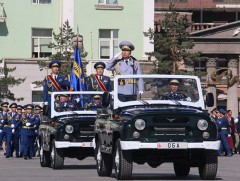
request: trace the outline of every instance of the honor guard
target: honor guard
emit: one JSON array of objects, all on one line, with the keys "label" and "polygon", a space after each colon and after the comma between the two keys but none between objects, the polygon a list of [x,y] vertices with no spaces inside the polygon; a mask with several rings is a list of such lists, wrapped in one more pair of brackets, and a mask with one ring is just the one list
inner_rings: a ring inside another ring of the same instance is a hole
[{"label": "honor guard", "polygon": [[[118,75],[131,75],[142,74],[141,69],[140,63],[132,56],[131,57],[131,52],[135,49],[133,44],[131,42],[127,41],[123,41],[119,43],[119,47],[122,51],[110,59],[106,66],[106,69],[112,71],[116,71],[114,72]],[[144,90],[144,88],[143,79],[139,78],[138,81],[135,79],[119,79],[118,96],[119,100],[123,102],[136,100],[136,93],[138,89],[138,94],[142,95]],[[118,58],[121,53],[123,58],[119,59]]]},{"label": "honor guard", "polygon": [[34,143],[34,151],[33,155],[30,156],[35,156],[38,151],[38,155],[39,155],[40,147],[39,138],[38,140],[39,131],[39,127],[41,123],[42,117],[43,117],[42,112],[41,113],[42,107],[39,105],[35,105],[35,109],[34,109],[36,117],[37,115],[38,117],[39,118],[35,128],[35,132],[34,139],[35,140]]},{"label": "honor guard", "polygon": [[221,141],[220,149],[218,151],[218,155],[222,155],[223,152],[223,148],[226,152],[227,157],[228,156],[232,156],[231,150],[229,146],[227,138],[228,138],[228,134],[230,134],[229,130],[229,126],[228,121],[226,115],[226,111],[224,109],[220,109],[220,111],[219,109],[220,117],[217,122],[218,129],[219,133],[219,137]]},{"label": "honor guard", "polygon": [[61,66],[61,62],[60,62],[57,60],[53,60],[49,65],[49,69],[50,67],[52,71],[50,75],[47,76],[44,80],[43,87],[44,101],[44,105],[49,105],[49,109],[50,109],[51,103],[51,96],[52,92],[56,92],[60,91],[65,90],[69,87],[70,84],[67,76],[63,76],[59,74],[59,70]]},{"label": "honor guard", "polygon": [[[8,130],[9,136],[9,138],[7,140],[7,152],[6,156],[12,155],[15,149],[16,158],[17,157],[19,157],[19,143],[20,139],[21,125],[21,119],[22,115],[17,112],[17,105],[16,103],[12,103],[9,107],[11,108],[11,112],[8,113],[9,131]],[[11,152],[9,154],[8,151],[8,147],[9,147]]]},{"label": "honor guard", "polygon": [[6,154],[5,145],[7,130],[8,123],[7,122],[7,115],[8,107],[9,103],[7,102],[3,102],[2,104],[1,102],[1,107],[2,109],[0,117],[0,148],[3,148],[4,149],[4,153]]},{"label": "honor guard", "polygon": [[87,82],[87,90],[90,91],[100,91],[107,92],[105,91],[111,92],[111,84],[110,77],[103,75],[104,74],[104,70],[106,66],[105,63],[101,62],[97,62],[96,64],[95,62],[94,68],[96,69],[96,73],[92,78],[91,76]]},{"label": "honor guard", "polygon": [[35,128],[39,123],[39,117],[35,115],[32,113],[33,107],[33,105],[29,104],[25,106],[26,108],[26,112],[24,116],[22,117],[22,121],[21,138],[21,144],[23,147],[23,154],[25,161],[27,158],[31,159],[34,153],[34,144]]},{"label": "honor guard", "polygon": [[170,92],[169,92],[164,95],[171,99],[175,100],[184,101],[191,101],[191,98],[186,96],[186,95],[180,92],[179,92],[178,88],[179,90],[180,82],[176,79],[174,79],[170,81]]}]

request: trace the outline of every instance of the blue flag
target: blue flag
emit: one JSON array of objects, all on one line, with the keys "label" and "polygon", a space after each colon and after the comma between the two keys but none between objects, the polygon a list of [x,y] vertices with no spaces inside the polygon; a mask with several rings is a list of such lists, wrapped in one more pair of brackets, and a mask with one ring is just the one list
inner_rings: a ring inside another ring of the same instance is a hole
[{"label": "blue flag", "polygon": [[[72,67],[72,70],[70,78],[70,91],[86,91],[86,86],[85,82],[84,75],[83,65],[81,59],[80,51],[77,47],[74,51],[74,59]],[[82,107],[83,109],[84,105],[84,101],[81,101]],[[82,95],[80,95],[80,98],[82,98]]]}]

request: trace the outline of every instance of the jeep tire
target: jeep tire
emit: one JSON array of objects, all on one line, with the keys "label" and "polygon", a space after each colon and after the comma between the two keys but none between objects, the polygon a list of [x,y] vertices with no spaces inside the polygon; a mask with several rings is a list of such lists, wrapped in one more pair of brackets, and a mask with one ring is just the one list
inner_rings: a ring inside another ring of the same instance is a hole
[{"label": "jeep tire", "polygon": [[126,180],[131,179],[132,175],[132,169],[133,165],[132,158],[132,152],[130,151],[126,151],[122,150],[120,142],[120,139],[119,139],[116,141],[114,153],[114,158],[115,174],[117,179],[120,180]]},{"label": "jeep tire", "polygon": [[211,180],[216,178],[217,173],[218,163],[217,151],[215,150],[206,150],[203,156],[203,162],[201,162],[198,168],[201,179],[207,180]]},{"label": "jeep tire", "polygon": [[175,174],[177,177],[186,177],[188,176],[190,171],[190,167],[188,163],[186,162],[175,162],[173,163]]},{"label": "jeep tire", "polygon": [[43,150],[43,143],[42,139],[39,140],[41,140],[40,144],[41,142],[40,147],[40,154],[39,152],[40,158],[40,163],[41,167],[49,167],[51,166],[50,153],[51,152]]},{"label": "jeep tire", "polygon": [[64,164],[64,158],[63,149],[56,148],[55,145],[55,138],[52,142],[51,153],[51,167],[54,169],[62,169]]},{"label": "jeep tire", "polygon": [[113,164],[112,155],[104,153],[102,153],[100,147],[101,149],[101,144],[100,140],[99,140],[96,145],[95,154],[96,163],[97,167],[97,172],[99,176],[110,176],[112,172],[112,168]]}]

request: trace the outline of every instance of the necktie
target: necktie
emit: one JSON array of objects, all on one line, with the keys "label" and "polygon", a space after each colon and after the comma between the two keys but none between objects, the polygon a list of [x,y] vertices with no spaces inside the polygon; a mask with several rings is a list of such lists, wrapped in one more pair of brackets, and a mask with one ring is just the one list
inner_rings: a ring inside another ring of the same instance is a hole
[{"label": "necktie", "polygon": [[54,76],[55,80],[57,80],[57,76],[56,75]]},{"label": "necktie", "polygon": [[102,76],[99,76],[99,78],[102,82]]},{"label": "necktie", "polygon": [[125,61],[128,66],[128,60]]}]

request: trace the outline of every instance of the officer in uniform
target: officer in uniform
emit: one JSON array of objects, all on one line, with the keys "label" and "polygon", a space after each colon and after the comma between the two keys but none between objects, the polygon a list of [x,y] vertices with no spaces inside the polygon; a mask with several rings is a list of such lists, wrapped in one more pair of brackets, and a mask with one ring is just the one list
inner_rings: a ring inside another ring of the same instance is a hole
[{"label": "officer in uniform", "polygon": [[96,62],[98,63],[95,63],[94,67],[96,70],[96,74],[92,77],[90,77],[87,81],[87,90],[90,91],[100,91],[107,92],[105,91],[111,92],[111,84],[110,77],[106,76],[103,75],[105,67],[106,67],[105,63],[101,62]]},{"label": "officer in uniform", "polygon": [[171,99],[181,101],[191,101],[191,98],[186,96],[186,95],[180,92],[179,93],[178,87],[179,89],[180,82],[176,79],[174,79],[170,81],[170,92],[166,93],[165,96]]},{"label": "officer in uniform", "polygon": [[229,130],[229,126],[228,121],[226,115],[226,111],[224,109],[220,109],[219,111],[220,115],[220,117],[217,122],[218,129],[219,133],[219,138],[221,141],[221,145],[219,150],[218,151],[218,155],[222,155],[223,151],[223,147],[226,152],[227,157],[228,156],[232,156],[231,150],[229,146],[227,138],[228,136],[228,134],[230,134]]},{"label": "officer in uniform", "polygon": [[67,76],[63,76],[59,74],[59,70],[61,66],[61,62],[60,62],[57,60],[52,60],[49,65],[49,69],[50,67],[52,70],[51,74],[45,77],[47,78],[44,79],[43,86],[44,102],[45,108],[48,104],[48,111],[50,110],[51,102],[51,96],[52,92],[56,92],[60,91],[65,90],[69,87],[70,84]]},{"label": "officer in uniform", "polygon": [[22,115],[17,113],[17,105],[16,103],[12,103],[9,107],[11,108],[11,112],[9,112],[7,118],[8,116],[8,122],[9,126],[7,144],[7,152],[6,156],[9,156],[13,154],[14,150],[15,150],[16,157],[19,157],[19,143],[20,139],[21,123],[21,119]]},{"label": "officer in uniform", "polygon": [[66,94],[60,94],[59,96],[59,100],[55,100],[54,105],[54,107],[55,111],[59,112],[63,111],[72,110],[75,108],[75,104],[69,101],[68,99],[68,95]]},{"label": "officer in uniform", "polygon": [[18,114],[22,114],[23,107],[21,105],[17,105],[17,112]]},{"label": "officer in uniform", "polygon": [[22,143],[21,143],[23,147],[23,155],[25,160],[27,160],[27,156],[30,159],[32,159],[32,155],[34,154],[34,143],[35,127],[37,127],[39,123],[39,117],[36,115],[32,114],[33,106],[34,105],[28,104],[24,107],[26,107],[26,112],[25,114],[22,118],[22,124],[21,135],[21,139]]},{"label": "officer in uniform", "polygon": [[101,103],[101,96],[100,95],[97,95],[93,96],[93,99],[91,103],[85,105],[87,106],[84,106],[88,109],[94,109],[101,108],[102,104]]},{"label": "officer in uniform", "polygon": [[2,109],[0,123],[1,123],[0,130],[0,146],[1,144],[0,148],[3,148],[4,152],[5,155],[6,153],[5,147],[6,148],[7,130],[8,125],[7,118],[8,107],[9,103],[7,102],[3,102],[2,104],[1,102],[1,107]]},{"label": "officer in uniform", "polygon": [[39,127],[41,123],[42,117],[43,117],[42,112],[41,113],[42,107],[39,105],[35,105],[35,115],[38,116],[39,120],[38,118],[39,122],[37,122],[37,124],[35,128],[35,132],[34,139],[35,140],[34,143],[34,151],[33,155],[30,156],[35,156],[38,151],[38,156],[40,153],[39,154],[40,150],[40,145],[38,137],[39,135]]},{"label": "officer in uniform", "polygon": [[[131,53],[134,49],[134,45],[131,42],[127,41],[123,41],[121,42],[120,42],[119,46],[122,51],[123,52],[120,52],[110,59],[106,66],[106,69],[112,71],[116,71],[114,72],[118,75],[129,75],[142,74],[141,69],[140,63],[132,56],[131,57]],[[138,94],[142,95],[144,90],[144,88],[143,79],[139,78],[138,81],[135,79],[119,79],[118,82],[119,86],[118,87],[118,99],[123,102],[136,100],[137,94],[137,87],[138,89]],[[118,56],[122,53],[122,58],[118,60]]]}]

